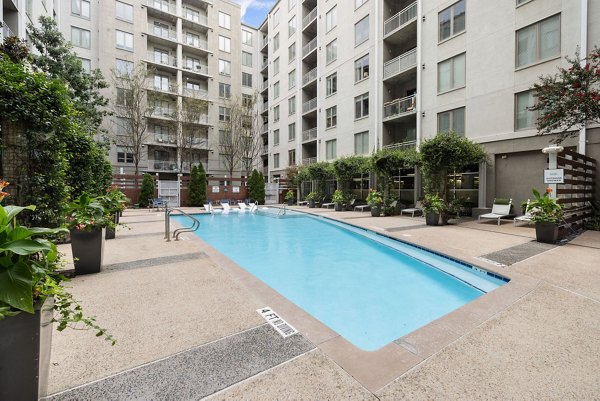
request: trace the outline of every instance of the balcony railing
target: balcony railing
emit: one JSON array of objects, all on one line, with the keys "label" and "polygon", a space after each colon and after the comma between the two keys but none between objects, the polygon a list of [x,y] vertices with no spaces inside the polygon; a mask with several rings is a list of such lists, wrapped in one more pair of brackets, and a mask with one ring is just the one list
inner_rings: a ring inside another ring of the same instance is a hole
[{"label": "balcony railing", "polygon": [[2,28],[3,36],[5,38],[12,36],[16,36],[15,35],[12,31],[7,25],[4,21]]},{"label": "balcony railing", "polygon": [[309,157],[311,158],[306,158],[302,159],[302,165],[308,165],[313,164],[317,162],[317,157]]},{"label": "balcony railing", "polygon": [[410,22],[417,17],[417,2],[415,2],[410,5],[401,11],[384,22],[384,36],[386,36],[390,33],[403,26]]},{"label": "balcony railing", "polygon": [[198,63],[187,63],[183,65],[182,64],[182,69],[202,74],[208,75],[208,65],[206,65]]},{"label": "balcony railing", "polygon": [[152,24],[154,23],[149,23],[148,26],[148,33],[157,36],[170,40],[176,41],[177,39],[177,35],[176,31],[156,25]]},{"label": "balcony railing", "polygon": [[261,71],[268,67],[268,60],[264,60],[264,61],[261,66],[260,69]]},{"label": "balcony railing", "polygon": [[406,113],[410,113],[415,111],[416,103],[416,95],[412,95],[407,97],[395,100],[390,102],[384,103],[384,119],[392,118]]},{"label": "balcony railing", "polygon": [[178,63],[177,62],[177,58],[169,56],[169,55],[162,53],[150,51],[148,52],[147,53],[147,60],[149,60],[157,64],[168,65],[168,66],[177,67]]},{"label": "balcony railing", "polygon": [[305,57],[314,50],[316,49],[317,45],[317,37],[316,37],[313,39],[307,44],[303,46],[303,50],[302,51],[303,57]]},{"label": "balcony railing", "polygon": [[147,3],[148,6],[153,8],[159,10],[173,14],[175,14],[176,10],[176,5],[167,1],[155,0],[148,0]]},{"label": "balcony railing", "polygon": [[303,18],[302,23],[302,29],[305,29],[312,21],[316,19],[317,15],[317,7],[315,7],[312,11]]},{"label": "balcony railing", "polygon": [[166,161],[152,160],[148,160],[148,170],[154,171],[177,172],[178,170],[178,166],[176,161]]},{"label": "balcony railing", "polygon": [[416,140],[411,140],[407,141],[385,145],[381,148],[385,149],[394,150],[399,150],[412,149],[416,147]]},{"label": "balcony railing", "polygon": [[270,81],[266,80],[261,84],[260,89],[261,92],[267,89],[269,84],[269,82]]},{"label": "balcony railing", "polygon": [[317,138],[317,127],[316,127],[303,131],[302,136],[302,141],[304,142],[313,140]]},{"label": "balcony railing", "polygon": [[157,134],[155,132],[153,139],[153,143],[177,145],[177,138],[174,136],[170,136],[167,134]]},{"label": "balcony railing", "polygon": [[262,152],[262,154],[267,154],[268,152],[268,145],[263,145]]},{"label": "balcony railing", "polygon": [[172,118],[175,111],[175,108],[167,107],[163,107],[157,106],[159,107],[155,107],[152,111],[152,117],[165,117]]},{"label": "balcony railing", "polygon": [[167,85],[161,84],[156,83],[153,79],[147,79],[146,82],[147,88],[152,90],[176,94],[178,93],[178,87],[176,84],[169,82]]},{"label": "balcony railing", "polygon": [[184,10],[181,15],[185,20],[193,22],[199,24],[207,26],[208,24],[208,20],[207,16],[198,14],[199,15],[193,14],[189,14]]},{"label": "balcony railing", "polygon": [[196,98],[206,98],[208,95],[208,90],[204,89],[186,88],[184,88],[183,92],[184,96]]},{"label": "balcony railing", "polygon": [[208,168],[207,163],[192,163],[190,167],[190,164],[187,162],[186,161],[183,165],[183,170],[182,172],[186,173],[191,172],[191,167],[195,166],[199,166],[201,164],[203,165],[204,171],[208,171]]},{"label": "balcony railing", "polygon": [[310,71],[303,76],[303,85],[305,85],[310,82],[316,79],[317,77],[317,69],[316,67]]},{"label": "balcony railing", "polygon": [[306,102],[304,102],[302,107],[303,113],[307,113],[317,108],[317,99],[316,97]]},{"label": "balcony railing", "polygon": [[410,69],[416,67],[417,61],[417,55],[416,48],[389,61],[384,64],[384,79],[393,76],[402,72]]},{"label": "balcony railing", "polygon": [[185,44],[189,46],[197,48],[203,50],[208,51],[208,42],[207,40],[194,38],[184,37],[183,42]]},{"label": "balcony railing", "polygon": [[264,36],[261,42],[261,48],[266,46],[268,43],[268,36]]},{"label": "balcony railing", "polygon": [[262,105],[261,110],[261,112],[267,111],[269,107],[269,103],[268,102],[264,102]]}]

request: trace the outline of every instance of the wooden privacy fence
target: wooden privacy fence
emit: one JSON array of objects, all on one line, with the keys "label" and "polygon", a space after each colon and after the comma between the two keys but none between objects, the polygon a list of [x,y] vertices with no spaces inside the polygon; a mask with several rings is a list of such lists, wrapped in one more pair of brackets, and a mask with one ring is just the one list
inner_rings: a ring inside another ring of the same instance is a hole
[{"label": "wooden privacy fence", "polygon": [[583,224],[584,220],[592,216],[592,212],[591,203],[594,192],[594,188],[596,176],[596,163],[595,159],[589,157],[578,153],[572,149],[567,149],[557,155],[558,168],[564,169],[564,184],[557,184],[557,193],[558,201],[563,207],[565,211],[564,220],[568,224],[573,228],[579,228]]}]

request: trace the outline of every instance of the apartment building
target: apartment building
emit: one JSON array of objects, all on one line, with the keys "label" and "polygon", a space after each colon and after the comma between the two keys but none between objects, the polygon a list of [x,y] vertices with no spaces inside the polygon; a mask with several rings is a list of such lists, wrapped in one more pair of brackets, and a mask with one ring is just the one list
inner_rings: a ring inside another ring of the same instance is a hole
[{"label": "apartment building", "polygon": [[[414,147],[439,132],[451,129],[485,146],[490,155],[490,163],[457,172],[453,180],[457,194],[482,207],[491,203],[495,195],[524,199],[529,197],[532,185],[543,187],[542,172],[546,165],[546,158],[541,151],[552,139],[536,135],[534,113],[526,110],[534,101],[529,90],[541,75],[554,74],[558,65],[565,65],[564,56],[573,55],[580,46],[584,54],[600,43],[600,25],[593,22],[600,20],[600,0],[515,0],[491,4],[466,0],[431,1],[395,0],[360,0],[348,1],[283,0],[275,4],[259,31],[263,38],[262,54],[264,62],[262,93],[265,102],[263,112],[269,125],[265,138],[269,153],[264,158],[271,179],[284,176],[287,166],[334,160],[340,156],[367,154],[379,149]],[[398,193],[401,199],[415,199],[420,195],[418,173],[409,169],[399,172]],[[592,157],[600,158],[600,134],[598,128],[588,127],[585,140],[578,144],[578,139],[566,141],[565,146],[576,146]]]},{"label": "apartment building", "polygon": [[39,16],[50,16],[55,17],[57,13],[57,4],[58,0],[3,0],[0,10],[0,41],[3,41],[5,37],[12,36],[16,36],[22,39],[27,39],[28,35],[27,28],[27,23],[37,24]]}]

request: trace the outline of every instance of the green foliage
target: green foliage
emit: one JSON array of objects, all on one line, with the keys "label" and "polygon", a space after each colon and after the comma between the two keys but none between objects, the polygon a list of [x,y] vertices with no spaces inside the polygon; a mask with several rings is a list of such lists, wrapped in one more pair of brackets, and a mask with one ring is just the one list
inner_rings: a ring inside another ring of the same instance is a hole
[{"label": "green foliage", "polygon": [[293,200],[295,198],[295,194],[293,190],[292,189],[288,189],[287,193],[286,191],[285,199],[286,201]]},{"label": "green foliage", "polygon": [[530,202],[530,214],[531,212],[533,222],[546,222],[557,223],[563,218],[563,210],[561,205],[557,203],[556,199],[550,197],[550,193],[546,192],[542,195],[539,191],[534,188],[532,191],[535,199]]},{"label": "green foliage", "polygon": [[189,202],[190,206],[201,206],[207,202],[206,192],[207,188],[206,175],[202,164],[193,167],[190,178],[189,191]]},{"label": "green foliage", "polygon": [[343,191],[340,189],[336,189],[332,196],[332,202],[337,203],[344,203],[345,199],[345,197]]},{"label": "green foliage", "polygon": [[411,168],[420,165],[421,158],[419,153],[414,149],[406,149],[398,150],[382,149],[375,153],[371,158],[371,169],[376,173],[383,176],[390,177],[397,175],[400,169],[405,168]]},{"label": "green foliage", "polygon": [[114,216],[115,214],[124,210],[126,203],[130,201],[123,192],[115,185],[111,185],[106,191],[104,195],[97,198],[104,209],[106,214],[110,216]]},{"label": "green foliage", "polygon": [[114,223],[108,215],[103,206],[103,201],[102,197],[90,197],[87,193],[83,193],[76,199],[69,203],[67,210],[67,216],[66,220],[67,226],[70,230],[90,231],[95,228],[110,227],[114,227]]},{"label": "green foliage", "polygon": [[5,38],[4,42],[0,44],[0,52],[5,54],[15,63],[21,63],[29,57],[29,52],[26,41],[15,36],[10,36]]},{"label": "green foliage", "polygon": [[286,170],[286,177],[289,187],[294,188],[298,188],[300,184],[298,180],[298,173],[299,169],[298,166],[294,165],[293,166],[289,166]]},{"label": "green foliage", "polygon": [[44,237],[57,234],[67,231],[63,229],[30,228],[16,224],[16,216],[24,210],[35,211],[35,206],[20,207],[16,206],[0,207],[0,320],[24,312],[34,314],[36,306],[48,298],[54,298],[54,316],[52,322],[56,322],[59,332],[67,327],[77,328],[82,327],[97,330],[97,336],[103,336],[114,345],[115,341],[105,330],[97,325],[93,317],[83,317],[82,308],[64,288],[61,283],[65,278],[57,272],[61,266],[56,245]]},{"label": "green foliage", "polygon": [[316,193],[315,192],[311,192],[306,196],[305,200],[308,201],[315,200],[316,196]]},{"label": "green foliage", "polygon": [[422,202],[424,215],[429,212],[433,212],[441,214],[447,211],[448,209],[446,201],[437,194],[430,193],[425,195],[425,197]]},{"label": "green foliage", "polygon": [[153,177],[149,174],[144,174],[143,177],[142,184],[139,196],[138,201],[140,207],[148,207],[148,201],[154,197],[155,190]]},{"label": "green foliage", "polygon": [[369,167],[369,158],[362,156],[348,156],[337,159],[332,164],[333,172],[340,186],[345,189],[349,188],[351,183],[354,178],[363,174],[368,173]]},{"label": "green foliage", "polygon": [[311,179],[309,173],[308,166],[300,166],[297,171],[296,182],[298,187],[300,186],[302,182],[308,181]]},{"label": "green foliage", "polygon": [[98,196],[104,193],[110,185],[112,178],[112,167],[106,156],[106,151],[104,147],[92,139],[88,135],[76,130],[72,130],[66,144],[67,148],[66,150],[67,160],[69,167],[69,173],[67,176],[67,183],[71,189],[71,197],[75,198],[86,192],[94,196]]},{"label": "green foliage", "polygon": [[575,53],[575,58],[566,57],[569,67],[558,67],[558,73],[552,76],[540,76],[540,82],[535,84],[533,88],[533,94],[537,99],[537,103],[529,110],[538,111],[539,115],[536,123],[539,135],[557,133],[558,137],[556,143],[560,143],[567,138],[578,135],[578,131],[573,131],[586,124],[593,123],[600,123],[600,48],[595,47],[587,57],[582,59],[579,53]]},{"label": "green foliage", "polygon": [[324,162],[317,162],[307,166],[307,173],[310,180],[316,181],[316,185],[317,193],[316,197],[320,200],[324,197],[326,180],[335,178],[335,174],[334,172],[332,163]]},{"label": "green foliage", "polygon": [[255,168],[252,173],[248,182],[249,188],[249,198],[260,204],[264,204],[266,195],[265,190],[265,185],[264,178],[263,174],[258,171]]},{"label": "green foliage", "polygon": [[369,205],[373,206],[377,206],[382,204],[383,203],[383,199],[382,194],[378,191],[369,188],[369,192],[366,200]]}]

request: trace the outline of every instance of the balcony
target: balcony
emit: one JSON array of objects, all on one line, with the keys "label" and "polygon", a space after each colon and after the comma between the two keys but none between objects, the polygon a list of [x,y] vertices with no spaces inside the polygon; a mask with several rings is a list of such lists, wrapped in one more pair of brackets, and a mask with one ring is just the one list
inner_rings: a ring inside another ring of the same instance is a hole
[{"label": "balcony", "polygon": [[187,28],[204,32],[208,31],[210,28],[208,25],[208,17],[205,15],[189,13],[187,10],[183,10],[181,14],[183,26]]},{"label": "balcony", "polygon": [[17,36],[13,32],[8,26],[6,22],[3,22],[2,25],[3,25],[2,28],[3,38],[6,38],[12,36]]},{"label": "balcony", "polygon": [[177,58],[172,57],[167,54],[157,52],[149,51],[146,56],[146,61],[160,67],[169,67],[168,70],[177,69],[178,65]]},{"label": "balcony", "polygon": [[150,15],[153,15],[163,17],[168,17],[170,18],[176,15],[176,7],[175,3],[171,3],[165,0],[147,0],[146,3]]},{"label": "balcony", "polygon": [[165,146],[177,146],[177,140],[175,136],[171,136],[163,134],[159,134],[155,133],[146,144],[152,145]]},{"label": "balcony", "polygon": [[209,51],[208,42],[206,39],[202,39],[191,37],[184,36],[181,42],[185,47],[186,49],[191,50],[198,52],[199,51],[203,54],[210,54],[211,52]]},{"label": "balcony", "polygon": [[261,73],[262,72],[266,69],[267,69],[268,65],[268,60],[264,60],[260,68]]},{"label": "balcony", "polygon": [[263,145],[262,152],[263,156],[265,154],[268,154],[268,145]]},{"label": "balcony", "polygon": [[269,81],[268,80],[264,80],[261,85],[260,88],[260,92],[263,92],[267,90],[269,85]]},{"label": "balcony", "polygon": [[416,140],[410,140],[408,141],[407,141],[396,143],[385,145],[381,148],[383,149],[394,150],[401,150],[412,149],[416,148]]},{"label": "balcony", "polygon": [[208,65],[197,63],[187,62],[187,63],[181,66],[181,67],[184,71],[184,73],[191,73],[204,76],[205,77],[210,77],[208,69]]},{"label": "balcony", "polygon": [[308,157],[310,158],[306,158],[302,159],[302,165],[306,166],[312,164],[317,163],[317,157]]},{"label": "balcony", "polygon": [[317,136],[317,127],[316,127],[309,129],[302,132],[302,142],[308,142],[316,140]]},{"label": "balcony", "polygon": [[170,82],[167,84],[161,82],[157,82],[153,79],[146,79],[146,88],[150,90],[168,94],[177,95],[178,93],[178,88],[177,84]]},{"label": "balcony", "polygon": [[266,52],[268,49],[268,42],[269,44],[268,36],[265,35],[262,39],[260,47],[262,52]]},{"label": "balcony", "polygon": [[316,7],[310,11],[310,13],[305,16],[302,21],[302,30],[305,31],[306,29],[310,27],[312,32],[312,29],[316,31],[315,27],[312,25],[316,25],[317,15],[317,7]]},{"label": "balcony", "polygon": [[417,2],[415,2],[410,5],[384,22],[384,40],[388,40],[393,43],[399,43],[414,35],[415,43],[416,41],[416,31],[417,9]]},{"label": "balcony", "polygon": [[175,111],[175,107],[167,107],[157,106],[153,108],[151,114],[147,116],[151,118],[167,119],[171,119],[174,117]]},{"label": "balcony", "polygon": [[384,117],[383,122],[397,119],[407,115],[411,115],[416,113],[416,95],[412,95],[404,98],[394,100],[394,101],[384,103]]},{"label": "balcony", "polygon": [[268,113],[269,105],[268,101],[266,102],[264,102],[261,107],[261,113]]},{"label": "balcony", "polygon": [[150,171],[165,172],[178,172],[178,166],[176,161],[166,161],[152,160],[148,160],[148,170]]},{"label": "balcony", "polygon": [[417,53],[416,48],[388,61],[384,64],[383,77],[384,81],[393,77],[397,79],[400,74],[415,68],[417,64]]},{"label": "balcony", "polygon": [[171,41],[177,41],[177,32],[174,30],[166,28],[156,25],[152,23],[148,23],[148,34],[157,37]]},{"label": "balcony", "polygon": [[311,112],[316,111],[317,105],[317,97],[303,103],[302,108],[303,115]]},{"label": "balcony", "polygon": [[187,161],[183,164],[183,168],[182,172],[185,173],[190,173],[191,171],[191,167],[196,166],[198,166],[201,164],[203,165],[204,171],[208,171],[208,167],[207,163],[194,163],[193,162],[191,166],[190,165]]},{"label": "balcony", "polygon": [[311,83],[316,82],[317,76],[317,69],[316,67],[314,68],[303,76],[303,86],[305,86]]},{"label": "balcony", "polygon": [[302,55],[303,59],[307,57],[307,56],[315,51],[317,47],[317,38],[315,37],[307,44],[303,46],[302,51]]},{"label": "balcony", "polygon": [[198,99],[204,99],[208,98],[208,90],[204,89],[188,88],[184,88],[183,91],[183,95],[187,97],[190,97]]}]

